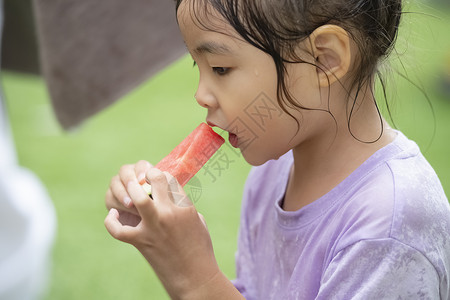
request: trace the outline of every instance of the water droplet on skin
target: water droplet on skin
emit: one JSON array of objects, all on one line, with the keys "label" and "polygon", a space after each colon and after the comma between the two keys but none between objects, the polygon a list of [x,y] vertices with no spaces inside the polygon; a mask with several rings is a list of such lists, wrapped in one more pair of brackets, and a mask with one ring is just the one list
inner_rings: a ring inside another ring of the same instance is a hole
[{"label": "water droplet on skin", "polygon": [[259,75],[259,72],[256,68],[254,71],[256,77],[260,76]]}]

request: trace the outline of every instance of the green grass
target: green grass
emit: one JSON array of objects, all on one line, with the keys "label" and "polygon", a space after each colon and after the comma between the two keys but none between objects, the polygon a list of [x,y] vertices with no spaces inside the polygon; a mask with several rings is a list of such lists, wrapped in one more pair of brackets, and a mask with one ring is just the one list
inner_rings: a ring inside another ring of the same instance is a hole
[{"label": "green grass", "polygon": [[[77,130],[66,133],[59,128],[51,109],[43,82],[38,78],[8,73],[3,74],[4,88],[8,103],[17,148],[21,164],[33,170],[45,183],[55,204],[59,222],[57,238],[54,250],[53,274],[49,299],[163,299],[167,297],[159,282],[147,264],[135,249],[112,239],[104,228],[103,221],[107,212],[104,205],[104,196],[110,180],[122,164],[135,162],[140,159],[157,162],[205,118],[205,111],[198,106],[193,98],[197,73],[192,67],[192,62],[186,56],[115,105],[90,120]],[[220,265],[229,277],[234,277],[234,260],[233,253],[236,247],[236,235],[238,227],[242,189],[249,167],[242,159],[236,157],[228,169],[213,183],[211,178],[201,173],[197,176],[202,185],[203,193],[196,205],[207,219]]]},{"label": "green grass", "polygon": [[[119,102],[88,121],[81,127],[71,132],[63,132],[55,120],[43,82],[40,78],[30,77],[12,73],[3,73],[3,85],[9,108],[14,136],[21,164],[34,171],[42,180],[47,187],[55,205],[58,217],[58,231],[54,249],[51,285],[48,299],[169,299],[150,267],[133,247],[113,240],[104,228],[103,223],[106,212],[104,205],[104,194],[111,178],[122,164],[144,159],[157,162],[205,118],[205,111],[196,104],[193,98],[198,75],[186,56],[128,95]],[[437,172],[448,195],[450,191],[450,96],[442,93],[438,86],[438,76],[444,69],[445,56],[450,55],[450,12],[422,6],[414,11],[424,11],[438,17],[415,14],[406,16],[399,49],[408,48],[408,55],[400,54],[407,69],[409,78],[421,84],[427,92],[435,111],[436,135],[431,142],[433,118],[426,99],[414,87],[393,75],[389,83],[396,90],[390,94],[395,121],[400,129],[411,138],[416,140]],[[198,176],[203,188],[202,198],[195,204],[207,220],[220,266],[231,279],[234,275],[234,257],[239,219],[240,202],[243,186],[249,167],[241,158],[236,158],[230,166],[214,183],[209,177],[202,174]]]}]

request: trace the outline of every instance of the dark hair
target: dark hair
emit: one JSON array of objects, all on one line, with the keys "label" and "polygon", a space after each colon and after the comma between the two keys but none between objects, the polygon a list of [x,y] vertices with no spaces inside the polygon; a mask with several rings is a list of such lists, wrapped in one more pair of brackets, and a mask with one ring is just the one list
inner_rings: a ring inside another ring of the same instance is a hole
[{"label": "dark hair", "polygon": [[[277,90],[277,100],[281,108],[288,113],[286,106],[304,109],[310,109],[299,104],[290,94],[285,82],[286,74],[286,63],[306,63],[296,53],[298,43],[308,38],[313,31],[322,25],[331,24],[337,25],[346,30],[355,42],[359,50],[358,60],[352,75],[352,80],[348,94],[350,98],[350,91],[355,91],[355,96],[352,100],[354,106],[360,93],[368,90],[361,91],[363,87],[370,88],[369,92],[373,94],[373,80],[377,74],[385,95],[384,82],[378,69],[379,62],[389,55],[395,42],[401,17],[402,5],[401,0],[258,0],[187,0],[197,4],[194,10],[197,21],[203,26],[212,26],[201,22],[196,11],[202,7],[204,17],[212,16],[207,9],[214,9],[226,20],[245,41],[265,52],[273,58],[276,68],[278,81]],[[183,0],[176,0],[176,10]],[[348,120],[349,130],[353,107]]]}]

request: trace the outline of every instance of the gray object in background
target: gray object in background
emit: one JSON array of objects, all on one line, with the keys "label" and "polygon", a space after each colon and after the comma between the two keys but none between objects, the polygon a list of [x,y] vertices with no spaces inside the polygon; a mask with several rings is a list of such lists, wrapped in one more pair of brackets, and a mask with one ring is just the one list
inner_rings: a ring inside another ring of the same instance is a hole
[{"label": "gray object in background", "polygon": [[[182,56],[186,51],[176,21],[174,0],[99,0],[95,1],[77,0],[5,0],[5,43],[3,61],[6,69],[35,74],[39,74],[39,63],[41,72],[45,79],[57,118],[65,129],[77,126],[85,119],[116,101],[172,62]],[[39,51],[37,58],[36,44]]]},{"label": "gray object in background", "polygon": [[186,52],[176,21],[174,1],[166,0],[103,0],[91,1],[69,0],[34,0],[36,21],[42,69],[58,119],[64,128],[69,128],[77,125],[84,119],[101,110],[123,96]]},{"label": "gray object in background", "polygon": [[2,68],[13,71],[39,75],[39,62],[33,12],[31,0],[3,0],[4,21],[2,43]]}]

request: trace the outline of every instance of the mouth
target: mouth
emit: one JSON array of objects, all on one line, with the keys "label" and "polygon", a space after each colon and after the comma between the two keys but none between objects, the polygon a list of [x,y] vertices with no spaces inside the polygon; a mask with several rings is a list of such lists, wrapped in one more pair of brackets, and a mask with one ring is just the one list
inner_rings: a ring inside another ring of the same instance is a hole
[{"label": "mouth", "polygon": [[229,133],[229,141],[231,145],[235,148],[238,148],[239,143],[239,139],[236,134],[234,134],[230,132]]},{"label": "mouth", "polygon": [[206,120],[206,123],[211,127],[216,127],[221,128],[219,126],[212,122],[208,120]]},{"label": "mouth", "polygon": [[239,139],[237,135],[219,126],[212,122],[207,120],[208,121],[206,121],[209,126],[214,127],[220,128],[222,130],[226,132],[228,132],[229,136],[228,140],[232,147],[237,148],[238,148],[239,143]]}]

